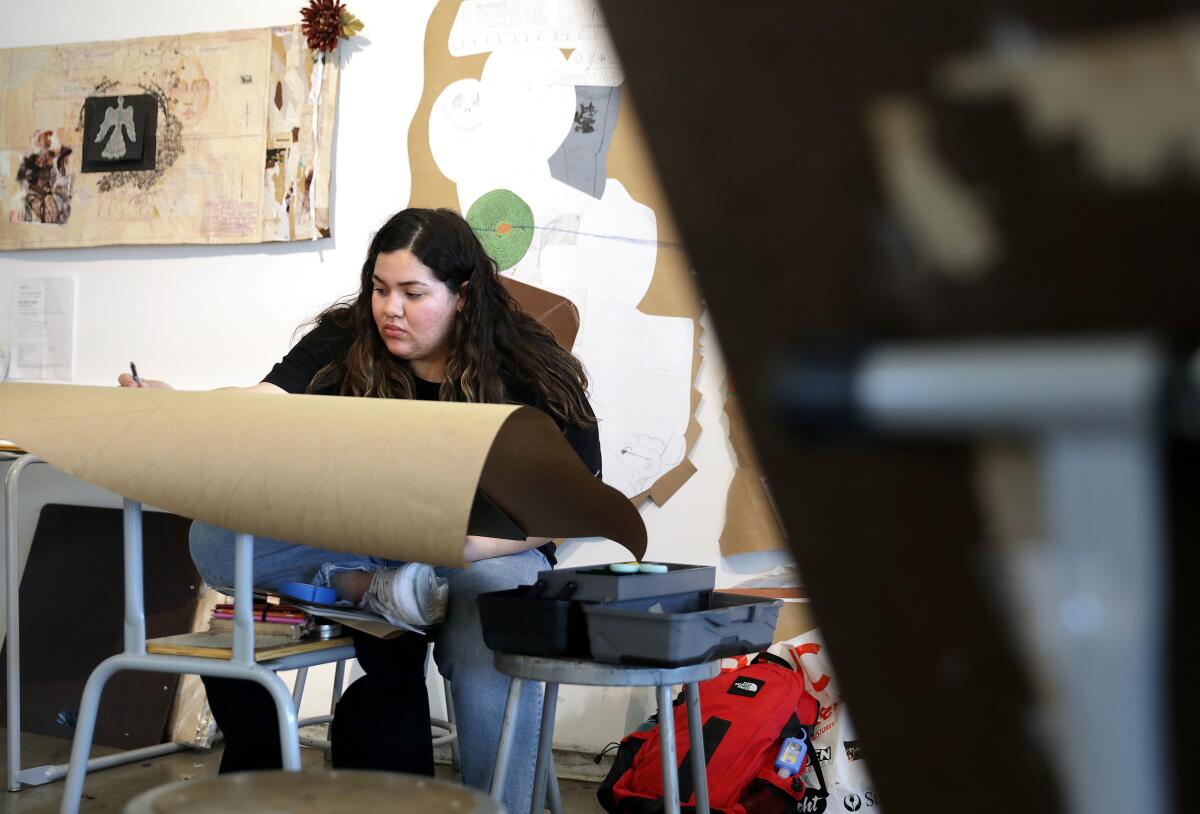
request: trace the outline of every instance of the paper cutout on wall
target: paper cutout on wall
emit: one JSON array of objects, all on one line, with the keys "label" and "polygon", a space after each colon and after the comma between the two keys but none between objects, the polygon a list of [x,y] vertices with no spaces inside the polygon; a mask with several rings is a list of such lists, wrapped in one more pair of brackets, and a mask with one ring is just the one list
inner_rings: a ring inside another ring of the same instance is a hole
[{"label": "paper cutout on wall", "polygon": [[532,212],[529,207],[518,195],[507,189],[498,189],[487,193],[475,201],[467,213],[466,218],[478,236],[485,250],[496,262],[501,271],[511,268],[522,259],[532,242],[534,225]]},{"label": "paper cutout on wall", "polygon": [[199,392],[0,383],[0,425],[8,438],[64,471],[116,493],[168,511],[232,529],[317,547],[396,559],[460,566],[469,517],[478,489],[530,536],[558,537],[601,536],[620,542],[639,560],[646,551],[646,530],[637,511],[621,493],[594,478],[547,415],[529,407],[319,396],[278,396],[232,392]]},{"label": "paper cutout on wall", "polygon": [[[614,92],[623,79],[599,11],[590,0],[538,0],[536,13],[526,14],[517,3],[443,0],[434,9],[426,31],[424,89],[409,136],[414,206],[446,206],[466,212],[495,190],[507,190],[528,205],[533,221],[531,242],[518,261],[505,271],[507,277],[569,297],[578,307],[582,321],[574,350],[588,370],[592,403],[600,420],[605,481],[640,503],[647,496],[662,504],[696,471],[686,456],[699,434],[692,387],[700,358],[696,322],[701,311],[684,253],[624,89],[619,106]],[[614,90],[602,119],[597,104],[592,135],[607,144],[591,145],[588,172],[578,171],[579,154],[572,155],[575,169],[567,174],[561,165],[580,113],[578,86],[596,94]]]},{"label": "paper cutout on wall", "polygon": [[725,411],[729,424],[729,435],[737,460],[738,466],[730,483],[727,494],[725,525],[720,538],[720,550],[723,557],[750,552],[783,549],[786,542],[762,472],[757,466],[750,437],[736,395],[726,392]]},{"label": "paper cutout on wall", "polygon": [[607,156],[620,110],[620,87],[579,86],[575,88],[577,107],[572,126],[561,145],[549,161],[552,176],[596,198],[602,198],[607,171]]},{"label": "paper cutout on wall", "polygon": [[47,248],[117,244],[236,243],[308,239],[329,235],[329,195],[338,74],[338,55],[309,52],[298,25],[279,28],[3,50],[0,55],[0,239],[0,249]]}]

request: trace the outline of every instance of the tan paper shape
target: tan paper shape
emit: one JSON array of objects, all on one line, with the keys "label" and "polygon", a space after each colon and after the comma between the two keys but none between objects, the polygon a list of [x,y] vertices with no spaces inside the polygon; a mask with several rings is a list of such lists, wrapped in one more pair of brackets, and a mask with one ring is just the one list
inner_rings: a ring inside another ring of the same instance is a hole
[{"label": "tan paper shape", "polygon": [[593,477],[548,416],[530,407],[303,395],[282,396],[228,391],[199,392],[9,383],[0,385],[0,426],[5,436],[62,470],[128,498],[226,528],[311,546],[395,559],[460,567],[470,512],[478,487],[529,536],[560,537],[602,536],[620,542],[639,560],[646,550],[646,530],[637,511],[622,494]]},{"label": "tan paper shape", "polygon": [[730,556],[749,552],[781,549],[785,547],[785,540],[776,514],[762,480],[762,473],[757,466],[751,442],[737,398],[729,392],[724,406],[729,423],[729,435],[738,463],[727,493],[726,518],[719,545],[722,556]]}]

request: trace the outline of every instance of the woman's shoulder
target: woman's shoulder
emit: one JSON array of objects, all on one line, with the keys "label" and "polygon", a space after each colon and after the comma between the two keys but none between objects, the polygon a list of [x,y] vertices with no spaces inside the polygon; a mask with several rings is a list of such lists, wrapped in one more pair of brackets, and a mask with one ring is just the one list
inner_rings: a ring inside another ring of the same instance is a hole
[{"label": "woman's shoulder", "polygon": [[318,317],[310,329],[300,339],[297,344],[305,347],[321,356],[336,357],[342,356],[353,342],[353,332],[342,316],[337,314],[325,313]]},{"label": "woman's shoulder", "polygon": [[[525,381],[505,379],[505,385],[511,402],[517,404],[533,407],[551,416],[564,429],[568,425],[551,409],[545,396],[535,384]],[[583,406],[587,415],[594,415],[585,393],[581,395]]]}]

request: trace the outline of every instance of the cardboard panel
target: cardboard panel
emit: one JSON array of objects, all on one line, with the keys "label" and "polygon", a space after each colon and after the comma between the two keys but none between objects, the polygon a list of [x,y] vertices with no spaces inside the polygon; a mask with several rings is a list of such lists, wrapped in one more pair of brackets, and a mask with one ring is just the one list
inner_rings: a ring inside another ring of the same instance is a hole
[{"label": "cardboard panel", "polygon": [[0,383],[0,425],[13,441],[65,471],[127,497],[219,526],[311,546],[397,559],[460,566],[470,513],[478,488],[529,536],[553,537],[602,536],[621,542],[640,560],[646,548],[646,529],[637,511],[619,492],[595,479],[548,416],[530,407],[303,395],[284,396],[226,391],[202,392]]},{"label": "cardboard panel", "polygon": [[[22,731],[64,738],[71,738],[85,682],[99,661],[123,651],[124,600],[122,511],[49,504],[41,512],[20,589],[21,625]],[[190,520],[173,515],[149,511],[143,514],[144,594],[148,638],[185,632],[191,627],[201,583],[190,558],[187,537]],[[106,688],[97,723],[95,743],[114,747],[134,748],[161,743],[179,676],[167,674],[122,672],[112,678]]]}]

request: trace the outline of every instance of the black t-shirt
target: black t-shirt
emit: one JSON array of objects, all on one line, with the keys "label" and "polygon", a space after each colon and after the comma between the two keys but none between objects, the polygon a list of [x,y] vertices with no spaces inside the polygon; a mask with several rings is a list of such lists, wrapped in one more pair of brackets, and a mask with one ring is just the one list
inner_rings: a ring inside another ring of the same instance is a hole
[{"label": "black t-shirt", "polygon": [[[330,319],[325,319],[306,335],[276,364],[263,380],[293,394],[305,393],[310,383],[320,369],[334,361],[345,357],[352,343],[352,336]],[[514,403],[527,405],[541,410],[556,420],[565,438],[595,477],[601,477],[602,469],[598,429],[595,424],[585,427],[564,424],[552,415],[540,395],[526,392],[516,385],[509,385],[509,391]],[[439,400],[440,384],[415,377],[415,400]],[[313,392],[318,395],[338,395],[341,383],[335,382]],[[553,543],[540,548],[554,565]]]}]

